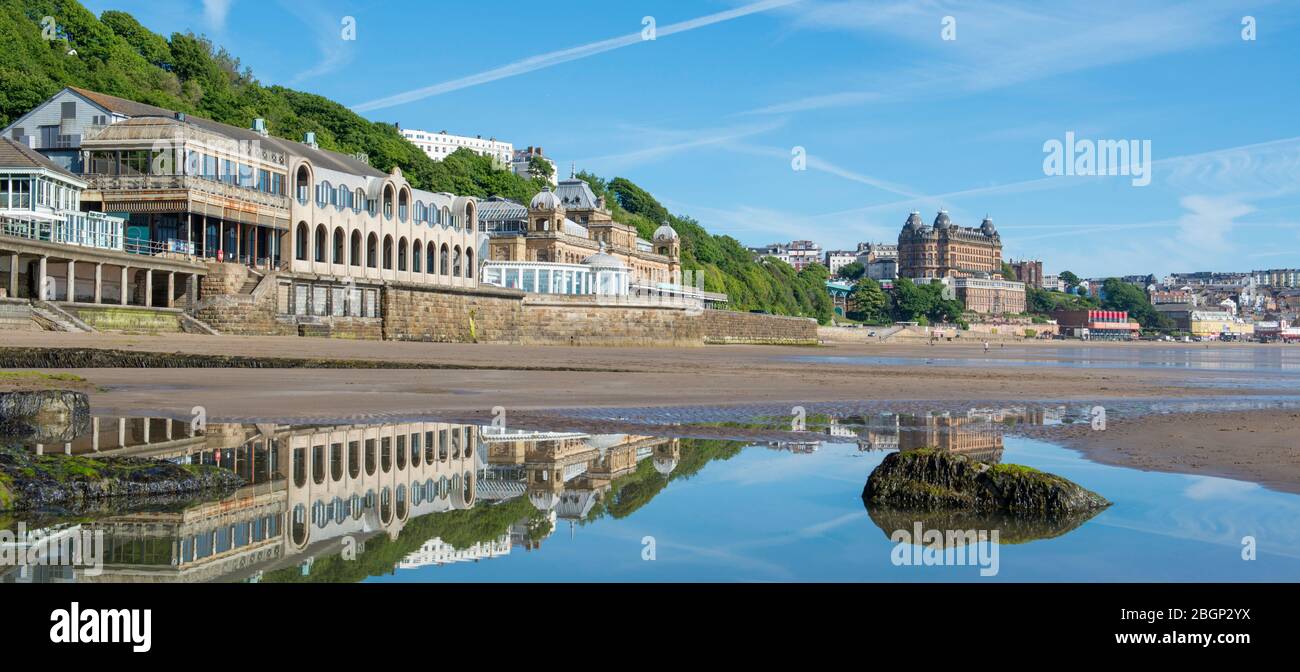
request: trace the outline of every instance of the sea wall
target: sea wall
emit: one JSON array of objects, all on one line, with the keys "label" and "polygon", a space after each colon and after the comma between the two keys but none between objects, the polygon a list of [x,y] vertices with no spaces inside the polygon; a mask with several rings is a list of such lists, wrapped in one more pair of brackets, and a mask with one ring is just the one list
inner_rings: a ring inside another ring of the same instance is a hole
[{"label": "sea wall", "polygon": [[248,272],[235,264],[215,264],[203,280],[197,317],[220,333],[254,335],[285,335],[434,342],[612,346],[654,346],[677,347],[735,343],[816,345],[818,324],[812,319],[712,310],[672,303],[632,299],[610,300],[586,296],[528,295],[517,290],[483,286],[475,288],[435,287],[410,283],[387,283],[379,293],[379,317],[296,317],[286,314],[272,289],[277,283],[274,277],[265,278],[250,295],[241,293],[250,284]]}]

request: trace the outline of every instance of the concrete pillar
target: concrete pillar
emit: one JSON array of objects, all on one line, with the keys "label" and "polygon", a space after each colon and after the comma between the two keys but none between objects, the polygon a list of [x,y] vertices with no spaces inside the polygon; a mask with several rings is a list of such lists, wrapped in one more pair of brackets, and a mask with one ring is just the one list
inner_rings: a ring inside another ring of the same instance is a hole
[{"label": "concrete pillar", "polygon": [[197,295],[198,281],[198,276],[194,274],[188,274],[186,282],[186,293],[188,300],[189,311],[193,311],[197,305],[198,299]]},{"label": "concrete pillar", "polygon": [[48,257],[42,256],[38,263],[37,293],[40,300],[52,300],[54,297],[52,293],[47,293],[46,289],[47,277],[47,267]]},{"label": "concrete pillar", "polygon": [[123,266],[120,272],[120,304],[124,306],[129,304],[130,287],[128,283],[129,281],[129,267]]},{"label": "concrete pillar", "polygon": [[151,424],[151,418],[146,417],[142,419],[143,425],[143,444],[150,444]]},{"label": "concrete pillar", "polygon": [[153,307],[153,293],[152,295],[153,288],[152,269],[146,269],[145,294],[145,301],[144,305],[147,307]]},{"label": "concrete pillar", "polygon": [[126,430],[126,418],[122,417],[118,419],[118,448],[125,448]]},{"label": "concrete pillar", "polygon": [[10,255],[10,272],[8,284],[8,293],[11,298],[18,298],[19,273],[20,255],[15,253]]},{"label": "concrete pillar", "polygon": [[169,272],[167,282],[167,292],[166,307],[171,308],[175,306],[174,296],[175,288],[175,272]]},{"label": "concrete pillar", "polygon": [[94,303],[98,304],[102,303],[103,271],[103,263],[97,263],[95,267],[94,286]]},{"label": "concrete pillar", "polygon": [[66,290],[66,301],[71,302],[75,302],[75,260],[69,260],[67,263],[67,268],[66,281],[67,285]]},{"label": "concrete pillar", "polygon": [[100,439],[99,435],[100,427],[100,418],[96,416],[97,417],[92,417],[92,450],[95,452],[99,452],[99,443]]}]

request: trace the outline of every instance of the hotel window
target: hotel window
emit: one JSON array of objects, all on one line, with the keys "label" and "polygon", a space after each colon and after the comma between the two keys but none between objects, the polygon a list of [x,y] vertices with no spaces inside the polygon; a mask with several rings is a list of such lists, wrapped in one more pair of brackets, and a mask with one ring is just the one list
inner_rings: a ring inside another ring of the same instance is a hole
[{"label": "hotel window", "polygon": [[239,171],[239,186],[246,188],[255,188],[255,181],[254,168],[249,165],[240,163],[238,167]]},{"label": "hotel window", "polygon": [[221,181],[227,184],[235,185],[237,180],[236,163],[228,159],[223,159],[221,163]]},{"label": "hotel window", "polygon": [[257,189],[265,193],[271,193],[272,186],[271,183],[271,173],[267,170],[262,170],[258,169],[258,176]]},{"label": "hotel window", "polygon": [[204,154],[203,157],[203,177],[207,179],[216,180],[218,179],[217,166],[218,168],[217,158],[213,156]]}]

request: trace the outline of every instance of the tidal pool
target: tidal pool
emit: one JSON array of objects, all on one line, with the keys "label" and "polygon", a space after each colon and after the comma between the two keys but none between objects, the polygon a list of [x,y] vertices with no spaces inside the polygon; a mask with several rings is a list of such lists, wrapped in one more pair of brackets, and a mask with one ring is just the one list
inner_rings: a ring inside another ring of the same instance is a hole
[{"label": "tidal pool", "polygon": [[[239,491],[163,507],[114,510],[71,516],[55,511],[28,512],[4,518],[2,582],[83,581],[431,582],[484,581],[1291,581],[1300,577],[1300,497],[1222,478],[1145,472],[1096,464],[1063,447],[1009,433],[1008,419],[1046,425],[1069,416],[1061,407],[892,413],[833,418],[808,440],[763,443],[647,434],[535,431],[427,421],[355,425],[212,424],[197,432],[184,422],[136,418],[98,418],[94,434],[60,446],[27,446],[32,450],[137,455],[230,468],[249,482]],[[888,452],[934,446],[982,461],[1021,464],[1060,475],[1110,499],[1114,505],[1091,517],[1054,525],[965,516],[924,518],[927,525],[1000,533],[1000,544],[952,547],[926,557],[924,546],[890,541],[898,530],[912,532],[922,516],[866,509],[860,496],[868,476]],[[100,563],[23,563],[19,554],[73,538],[101,547]],[[922,561],[940,556],[951,565]]]}]

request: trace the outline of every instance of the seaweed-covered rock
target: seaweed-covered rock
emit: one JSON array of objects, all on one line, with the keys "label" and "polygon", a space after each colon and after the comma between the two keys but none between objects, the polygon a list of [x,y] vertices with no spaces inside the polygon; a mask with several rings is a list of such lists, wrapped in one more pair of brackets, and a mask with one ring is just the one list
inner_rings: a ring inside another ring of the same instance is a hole
[{"label": "seaweed-covered rock", "polygon": [[913,511],[959,510],[985,514],[1002,513],[1018,516],[1051,518],[1070,517],[1082,512],[1094,512],[1111,505],[1106,499],[1061,477],[1019,465],[990,465],[974,461],[964,456],[931,449],[923,449],[889,454],[869,477],[862,496],[868,507],[881,506]]},{"label": "seaweed-covered rock", "polygon": [[39,443],[62,443],[70,441],[90,430],[89,402],[86,393],[63,390],[40,390],[7,392],[0,393],[0,437]]},{"label": "seaweed-covered rock", "polygon": [[81,511],[95,508],[106,500],[120,498],[154,498],[231,490],[244,484],[244,480],[232,471],[208,465],[183,465],[161,460],[132,457],[96,458],[82,455],[50,454],[34,454],[22,449],[0,446],[0,510],[40,510]]}]

